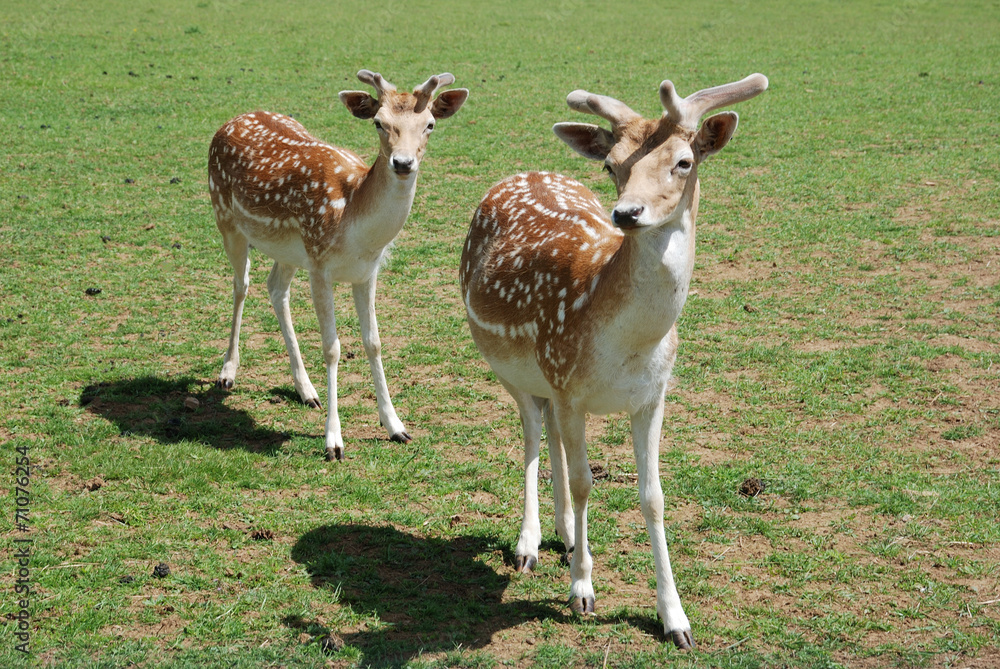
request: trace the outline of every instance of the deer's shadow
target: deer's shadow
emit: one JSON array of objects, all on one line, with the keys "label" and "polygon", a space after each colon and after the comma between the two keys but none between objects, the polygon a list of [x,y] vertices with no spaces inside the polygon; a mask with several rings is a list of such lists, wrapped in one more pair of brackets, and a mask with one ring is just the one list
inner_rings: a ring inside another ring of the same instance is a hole
[{"label": "deer's shadow", "polygon": [[[144,376],[136,378],[90,384],[80,392],[79,405],[89,412],[113,423],[122,434],[146,435],[167,444],[183,440],[197,441],[218,449],[240,448],[257,453],[273,454],[278,451],[283,443],[291,438],[292,434],[260,427],[247,412],[229,407],[223,402],[227,394],[210,384],[188,376],[168,380],[155,376]],[[188,397],[197,400],[197,406],[184,406]]]},{"label": "deer's shadow", "polygon": [[[316,587],[327,589],[357,615],[376,617],[380,623],[357,631],[331,630],[365,654],[364,663],[373,666],[402,666],[422,652],[451,651],[458,647],[474,649],[488,644],[497,631],[519,625],[529,619],[564,618],[569,615],[562,602],[544,601],[503,602],[503,596],[512,576],[497,571],[491,564],[512,562],[509,550],[494,536],[470,535],[451,538],[417,537],[389,526],[324,525],[301,536],[291,551],[292,558],[306,567]],[[286,626],[324,631],[324,627],[298,618],[287,618]]]}]

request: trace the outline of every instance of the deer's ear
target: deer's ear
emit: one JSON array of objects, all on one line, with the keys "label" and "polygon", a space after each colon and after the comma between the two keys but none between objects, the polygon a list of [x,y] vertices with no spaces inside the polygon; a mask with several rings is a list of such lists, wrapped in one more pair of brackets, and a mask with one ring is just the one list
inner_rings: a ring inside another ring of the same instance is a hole
[{"label": "deer's ear", "polygon": [[341,91],[338,96],[341,101],[355,117],[363,119],[370,119],[374,117],[379,108],[379,104],[377,100],[366,92],[360,91]]},{"label": "deer's ear", "polygon": [[738,123],[738,115],[734,112],[724,112],[712,116],[705,120],[693,143],[693,147],[702,159],[719,151],[726,146],[736,130]]},{"label": "deer's ear", "polygon": [[431,112],[435,119],[443,119],[448,118],[456,113],[461,107],[469,96],[468,89],[461,88],[442,92],[433,102],[431,108]]},{"label": "deer's ear", "polygon": [[585,157],[593,160],[604,161],[614,144],[614,137],[611,132],[599,126],[591,124],[563,122],[555,124],[552,129],[556,135],[574,150]]}]

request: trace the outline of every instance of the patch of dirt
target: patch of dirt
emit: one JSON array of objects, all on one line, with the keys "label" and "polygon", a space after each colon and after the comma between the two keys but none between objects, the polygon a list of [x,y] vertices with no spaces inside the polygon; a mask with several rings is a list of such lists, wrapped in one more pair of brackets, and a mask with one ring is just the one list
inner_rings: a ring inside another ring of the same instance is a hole
[{"label": "patch of dirt", "polygon": [[[872,621],[889,628],[865,630],[865,647],[892,644],[910,648],[914,641],[907,629],[921,626],[920,620],[908,620],[901,612],[919,610],[922,598],[933,597],[935,587],[958,587],[959,608],[996,598],[1000,591],[996,572],[987,577],[967,578],[955,567],[945,566],[957,559],[982,565],[995,564],[1000,550],[940,540],[934,532],[921,540],[906,535],[908,524],[891,520],[887,523],[865,510],[850,509],[835,502],[815,511],[803,512],[790,525],[807,537],[821,537],[821,549],[815,542],[785,536],[778,548],[763,535],[740,536],[729,546],[707,543],[698,545],[699,560],[712,571],[708,583],[719,592],[727,592],[725,597],[693,598],[699,608],[711,609],[714,622],[729,628],[738,627],[745,618],[744,610],[773,609],[804,622],[796,631],[819,644],[823,642],[818,628],[808,622],[820,611],[858,621]],[[807,601],[779,594],[790,585],[781,565],[803,559],[815,559],[815,573],[796,571],[796,590],[807,594]],[[907,571],[911,580],[915,569],[927,574],[926,584],[903,595],[893,581]],[[894,557],[885,557],[872,552],[869,546],[879,544],[901,548]],[[1000,611],[983,609],[980,614],[998,620]],[[844,662],[854,667],[853,654],[844,654]],[[975,624],[970,617],[965,625]]]},{"label": "patch of dirt", "polygon": [[168,605],[164,605],[157,610],[162,616],[157,622],[144,624],[137,622],[133,622],[127,625],[115,625],[105,628],[102,632],[113,638],[133,640],[150,640],[159,639],[163,645],[176,639],[180,631],[184,628],[186,623],[178,614],[170,612],[174,609]]}]

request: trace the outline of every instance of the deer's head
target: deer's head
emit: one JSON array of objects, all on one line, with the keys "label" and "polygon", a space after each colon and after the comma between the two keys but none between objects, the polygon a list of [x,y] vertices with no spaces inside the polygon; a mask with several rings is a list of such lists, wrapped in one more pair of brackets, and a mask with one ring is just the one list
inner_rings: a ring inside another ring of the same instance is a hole
[{"label": "deer's head", "polygon": [[406,179],[417,171],[425,150],[429,135],[434,129],[437,120],[450,117],[458,111],[469,95],[468,89],[455,89],[445,91],[434,97],[439,88],[454,83],[455,77],[448,72],[431,77],[412,92],[400,92],[379,74],[363,69],[357,75],[359,80],[373,87],[376,92],[375,96],[363,91],[341,91],[338,96],[355,117],[372,120],[380,139],[380,156],[386,161],[389,168],[401,179]]},{"label": "deer's head", "polygon": [[697,180],[697,166],[707,157],[721,150],[729,141],[737,127],[738,117],[735,112],[723,112],[701,120],[708,111],[751,98],[766,90],[769,81],[763,74],[754,74],[740,81],[703,90],[681,99],[669,79],[662,82],[658,92],[665,112],[659,119],[647,120],[617,99],[580,90],[568,94],[567,103],[572,109],[604,118],[612,123],[610,131],[598,125],[581,123],[557,123],[553,131],[573,149],[585,157],[603,162],[617,188],[618,198],[612,212],[612,222],[625,231],[662,225],[680,215],[694,196]]}]

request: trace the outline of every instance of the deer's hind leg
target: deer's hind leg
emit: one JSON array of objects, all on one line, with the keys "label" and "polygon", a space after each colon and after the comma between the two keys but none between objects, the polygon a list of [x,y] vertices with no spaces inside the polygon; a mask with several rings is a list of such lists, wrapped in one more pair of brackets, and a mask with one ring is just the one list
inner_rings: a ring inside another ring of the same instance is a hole
[{"label": "deer's hind leg", "polygon": [[303,403],[314,408],[323,408],[318,395],[306,372],[292,322],[289,305],[290,299],[290,285],[297,268],[292,265],[283,264],[275,261],[267,281],[269,295],[288,352],[294,385]]},{"label": "deer's hind leg", "polygon": [[250,266],[249,255],[250,245],[246,237],[236,229],[225,229],[220,223],[225,251],[233,270],[233,307],[229,345],[224,357],[224,363],[216,383],[219,387],[228,389],[233,387],[239,362],[239,339],[244,306],[249,286],[249,276]]}]

